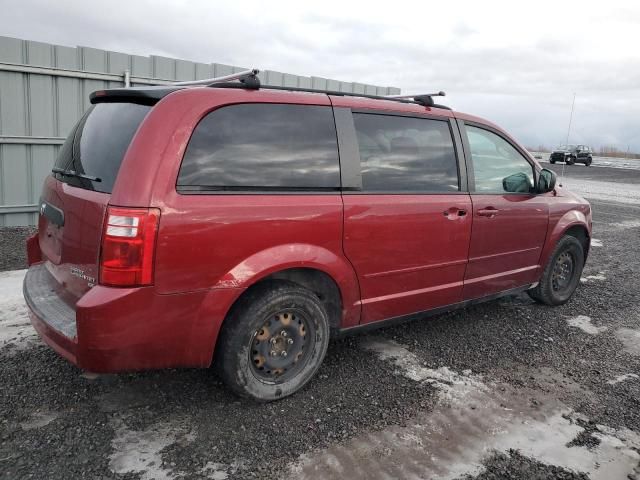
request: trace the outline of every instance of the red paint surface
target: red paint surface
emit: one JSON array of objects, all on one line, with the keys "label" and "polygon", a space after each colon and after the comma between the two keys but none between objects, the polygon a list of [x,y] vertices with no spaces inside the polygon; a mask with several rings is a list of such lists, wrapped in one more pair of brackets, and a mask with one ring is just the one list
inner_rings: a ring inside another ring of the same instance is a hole
[{"label": "red paint surface", "polygon": [[[86,370],[102,372],[181,366],[209,366],[220,328],[231,306],[247,288],[273,273],[290,268],[308,267],[327,273],[339,287],[342,305],[342,328],[440,307],[535,282],[557,241],[571,226],[580,225],[590,232],[591,218],[589,204],[562,189],[543,195],[356,195],[350,194],[268,195],[179,195],[175,188],[180,162],[193,129],[206,113],[225,104],[251,102],[312,104],[454,116],[451,111],[394,102],[350,97],[330,97],[325,95],[262,90],[197,88],[179,91],[163,98],[143,121],[123,161],[112,195],[75,188],[48,176],[43,187],[43,199],[65,211],[65,226],[59,228],[40,217],[38,244],[28,242],[30,263],[43,259],[58,284],[50,286],[76,310],[77,338],[68,339],[51,328],[46,320],[30,315],[37,332],[59,353]],[[156,208],[161,211],[154,262],[154,285],[140,288],[118,288],[96,285],[103,224],[106,206]],[[455,113],[461,118],[492,125],[476,117]],[[479,213],[491,207],[497,209],[496,215],[484,216]],[[71,274],[72,268],[82,271],[84,278]],[[468,214],[459,217],[456,210],[465,210]]]}]

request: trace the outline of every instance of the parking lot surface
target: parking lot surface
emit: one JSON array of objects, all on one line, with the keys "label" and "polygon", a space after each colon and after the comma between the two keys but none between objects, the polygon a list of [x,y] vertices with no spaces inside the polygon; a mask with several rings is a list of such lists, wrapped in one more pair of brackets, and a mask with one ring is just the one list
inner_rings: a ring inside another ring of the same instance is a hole
[{"label": "parking lot surface", "polygon": [[[498,479],[640,479],[640,226],[640,170],[604,167],[588,168],[577,166],[565,167],[563,183],[591,200],[594,211],[594,235],[590,257],[575,296],[564,306],[552,308],[535,304],[524,294],[446,314],[333,342],[318,376],[300,393],[272,404],[258,404],[235,398],[209,370],[172,370],[114,375],[95,375],[79,371],[40,342],[29,325],[21,293],[21,260],[16,232],[2,232],[0,256],[16,258],[0,276],[0,478],[233,479],[237,478]],[[561,164],[550,167],[561,173]]]}]

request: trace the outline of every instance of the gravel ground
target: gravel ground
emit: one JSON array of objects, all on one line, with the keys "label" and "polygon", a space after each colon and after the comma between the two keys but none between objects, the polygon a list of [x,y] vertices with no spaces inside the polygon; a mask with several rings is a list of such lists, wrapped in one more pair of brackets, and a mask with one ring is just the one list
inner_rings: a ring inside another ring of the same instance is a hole
[{"label": "gravel ground", "polygon": [[[594,245],[579,288],[571,302],[555,309],[534,304],[525,294],[420,321],[333,342],[317,378],[298,395],[262,406],[235,397],[208,370],[171,370],[118,375],[85,375],[38,341],[28,326],[20,293],[21,272],[0,272],[0,478],[238,479],[251,478],[356,478],[543,479],[640,480],[640,266],[640,204],[594,200]],[[1,256],[21,242],[13,232],[0,232]],[[620,181],[640,187],[640,178],[617,168]],[[580,180],[596,180],[564,173],[580,191]],[[609,183],[615,174],[600,168]]]},{"label": "gravel ground", "polygon": [[0,227],[0,271],[19,269],[26,268],[26,240],[31,234],[35,232],[35,228],[29,227]]}]

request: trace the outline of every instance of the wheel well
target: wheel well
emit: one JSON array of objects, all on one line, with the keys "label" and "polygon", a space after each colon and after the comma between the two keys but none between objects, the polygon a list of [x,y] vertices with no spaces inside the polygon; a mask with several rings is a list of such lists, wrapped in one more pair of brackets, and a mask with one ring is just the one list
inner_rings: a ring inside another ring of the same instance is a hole
[{"label": "wheel well", "polygon": [[581,244],[583,248],[585,263],[588,255],[590,242],[588,233],[585,227],[576,225],[577,226],[570,227],[565,233],[565,235],[572,236],[578,240]]},{"label": "wheel well", "polygon": [[339,328],[342,318],[342,302],[340,290],[338,286],[331,276],[319,270],[308,268],[294,268],[276,272],[269,275],[250,286],[236,301],[229,311],[231,313],[239,302],[257,289],[267,288],[270,282],[281,281],[287,281],[295,283],[306,288],[316,294],[324,306],[329,317],[329,321],[331,328]]},{"label": "wheel well", "polygon": [[294,268],[273,273],[259,282],[259,285],[269,281],[278,280],[287,280],[298,284],[315,293],[323,304],[329,316],[329,323],[332,328],[339,328],[342,317],[342,303],[340,291],[338,286],[331,276],[319,270],[308,268]]}]

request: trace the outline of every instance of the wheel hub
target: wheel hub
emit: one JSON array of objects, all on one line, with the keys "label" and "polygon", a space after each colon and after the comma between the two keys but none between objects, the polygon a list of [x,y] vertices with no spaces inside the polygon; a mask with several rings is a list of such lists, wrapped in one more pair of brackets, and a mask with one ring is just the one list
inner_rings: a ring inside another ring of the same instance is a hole
[{"label": "wheel hub", "polygon": [[568,252],[563,252],[556,260],[552,274],[552,286],[555,291],[565,290],[571,282],[574,271],[574,260],[572,255]]},{"label": "wheel hub", "polygon": [[302,312],[291,310],[286,310],[269,317],[265,320],[262,326],[254,334],[251,346],[250,355],[251,364],[253,373],[259,378],[266,381],[282,381],[287,377],[292,376],[304,365],[304,361],[309,350],[309,322],[307,318]]}]

